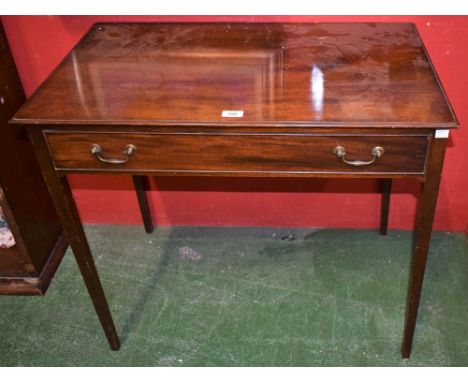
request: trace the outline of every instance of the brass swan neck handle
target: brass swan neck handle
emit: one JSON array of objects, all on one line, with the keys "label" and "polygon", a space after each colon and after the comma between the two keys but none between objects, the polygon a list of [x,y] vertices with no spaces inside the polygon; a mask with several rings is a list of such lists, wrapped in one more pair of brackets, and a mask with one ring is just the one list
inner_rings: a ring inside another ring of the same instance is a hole
[{"label": "brass swan neck handle", "polygon": [[371,164],[375,162],[378,158],[382,157],[385,151],[383,147],[377,146],[373,148],[371,152],[372,158],[372,159],[368,161],[356,160],[347,160],[346,157],[347,154],[345,148],[342,146],[337,146],[333,149],[333,153],[345,163],[355,166],[366,166]]}]

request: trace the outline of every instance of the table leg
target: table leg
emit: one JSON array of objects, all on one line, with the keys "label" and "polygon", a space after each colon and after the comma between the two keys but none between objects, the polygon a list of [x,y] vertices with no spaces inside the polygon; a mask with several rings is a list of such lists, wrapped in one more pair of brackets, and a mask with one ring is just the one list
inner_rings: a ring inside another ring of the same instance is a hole
[{"label": "table leg", "polygon": [[153,224],[146,194],[146,191],[148,187],[148,178],[145,176],[132,176],[133,181],[136,192],[139,205],[146,233],[153,233]]},{"label": "table leg", "polygon": [[409,358],[411,351],[419,305],[430,241],[442,169],[446,144],[447,139],[435,139],[433,138],[431,142],[425,180],[422,186],[422,192],[419,199],[413,242],[412,264],[411,265],[405,321],[404,333],[401,353],[403,358]]},{"label": "table leg", "polygon": [[58,176],[49,157],[45,139],[37,128],[29,129],[29,134],[50,193],[65,232],[67,235],[74,255],[95,309],[112,350],[119,350],[120,343],[110,311],[90,250],[67,180],[64,176]]},{"label": "table leg", "polygon": [[392,184],[392,179],[382,179],[382,191],[381,210],[380,235],[386,235],[388,230],[388,223],[389,211],[390,199]]}]

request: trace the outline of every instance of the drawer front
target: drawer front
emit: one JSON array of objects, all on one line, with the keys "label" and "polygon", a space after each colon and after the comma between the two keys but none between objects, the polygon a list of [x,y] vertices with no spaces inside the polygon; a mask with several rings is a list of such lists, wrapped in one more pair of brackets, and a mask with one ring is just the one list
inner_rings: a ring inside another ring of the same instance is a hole
[{"label": "drawer front", "polygon": [[[429,136],[362,135],[358,136],[279,134],[187,134],[131,133],[99,133],[79,132],[75,133],[47,132],[46,138],[55,166],[58,170],[127,172],[134,171],[177,174],[194,173],[222,173],[251,175],[280,174],[306,174],[323,173],[338,174],[345,173],[368,174],[424,174]],[[374,161],[370,164],[357,166],[342,161]],[[340,145],[346,153],[341,159],[334,150]],[[375,157],[372,150],[377,147],[383,148],[383,155]],[[123,153],[130,145],[134,146],[129,152]],[[110,160],[117,163],[105,163]]]}]

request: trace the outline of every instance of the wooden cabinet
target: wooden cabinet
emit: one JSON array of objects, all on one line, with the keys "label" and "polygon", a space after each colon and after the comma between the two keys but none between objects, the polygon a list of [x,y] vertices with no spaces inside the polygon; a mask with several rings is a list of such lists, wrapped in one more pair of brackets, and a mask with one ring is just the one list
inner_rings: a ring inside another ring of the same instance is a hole
[{"label": "wooden cabinet", "polygon": [[60,222],[35,157],[32,146],[24,129],[8,125],[8,121],[25,101],[25,96],[8,45],[3,29],[0,23],[0,207],[3,216],[2,225],[5,230],[5,220],[14,239],[0,248],[0,294],[44,294],[62,257],[67,245]]}]

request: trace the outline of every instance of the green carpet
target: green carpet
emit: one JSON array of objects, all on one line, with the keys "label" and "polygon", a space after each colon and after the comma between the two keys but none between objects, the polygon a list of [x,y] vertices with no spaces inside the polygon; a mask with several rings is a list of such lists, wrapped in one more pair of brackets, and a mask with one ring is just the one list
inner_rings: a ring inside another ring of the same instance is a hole
[{"label": "green carpet", "polygon": [[72,255],[68,251],[45,297],[24,297],[0,296],[0,365],[5,366],[266,366],[440,366],[447,365],[468,366],[468,318],[468,240],[465,235],[434,232],[412,355],[408,362],[400,359],[400,352],[410,256],[411,232],[392,231],[382,238],[376,231],[344,230],[229,228],[158,228],[154,234],[147,235],[140,226],[96,226],[85,227],[122,342],[121,351],[110,351]]}]

